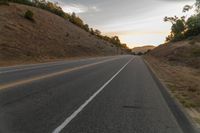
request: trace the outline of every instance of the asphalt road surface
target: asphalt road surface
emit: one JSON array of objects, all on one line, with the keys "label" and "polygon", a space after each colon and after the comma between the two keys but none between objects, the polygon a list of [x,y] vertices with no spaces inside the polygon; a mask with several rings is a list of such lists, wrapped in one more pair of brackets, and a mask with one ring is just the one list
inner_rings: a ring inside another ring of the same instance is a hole
[{"label": "asphalt road surface", "polygon": [[11,67],[0,68],[0,133],[192,133],[196,132],[191,123],[185,116],[183,112],[176,105],[155,77],[148,68],[141,57],[127,55],[125,56],[115,56],[68,61],[63,61],[32,65],[26,65]]}]

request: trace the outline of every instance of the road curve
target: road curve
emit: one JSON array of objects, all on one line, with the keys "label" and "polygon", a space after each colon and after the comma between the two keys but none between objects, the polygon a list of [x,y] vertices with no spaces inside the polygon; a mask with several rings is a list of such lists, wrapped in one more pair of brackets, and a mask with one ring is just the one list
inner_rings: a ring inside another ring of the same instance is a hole
[{"label": "road curve", "polygon": [[[187,125],[180,124],[163,94],[160,87],[155,80],[141,57],[129,56],[110,56],[112,57],[97,58],[80,60],[49,63],[24,66],[20,66],[8,68],[0,68],[0,91],[0,133],[186,133],[186,130],[182,127]],[[190,133],[196,132],[191,128]]]}]

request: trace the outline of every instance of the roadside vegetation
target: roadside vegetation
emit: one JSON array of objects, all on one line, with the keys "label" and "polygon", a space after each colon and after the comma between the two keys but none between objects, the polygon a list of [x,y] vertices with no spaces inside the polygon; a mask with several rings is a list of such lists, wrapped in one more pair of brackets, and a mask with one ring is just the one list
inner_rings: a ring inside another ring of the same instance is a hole
[{"label": "roadside vegetation", "polygon": [[196,3],[193,5],[187,5],[183,8],[183,12],[187,12],[193,9],[195,10],[195,14],[194,14],[188,18],[186,16],[178,17],[177,16],[171,17],[165,17],[164,20],[166,22],[170,22],[172,24],[171,31],[170,35],[166,37],[166,42],[169,42],[180,41],[187,38],[200,34],[200,0],[196,0]]},{"label": "roadside vegetation", "polygon": [[163,21],[168,22],[172,23],[170,35],[166,37],[166,43],[159,46],[154,49],[144,56],[149,65],[154,71],[158,76],[163,83],[167,86],[174,97],[184,106],[186,110],[189,114],[196,122],[200,124],[200,65],[200,0],[196,0],[195,5],[187,5],[183,8],[183,12],[187,12],[190,10],[195,10],[194,14],[190,16],[186,16],[178,17],[177,16],[171,17],[165,17]]},{"label": "roadside vegetation", "polygon": [[33,12],[29,10],[28,9],[25,13],[24,17],[29,20],[34,21],[33,15],[34,16]]},{"label": "roadside vegetation", "polygon": [[[10,1],[11,2],[16,3],[23,4],[39,8],[46,10],[63,18],[70,21],[70,22],[74,24],[93,35],[97,37],[113,44],[119,49],[123,49],[128,51],[126,52],[130,52],[130,51],[126,44],[121,43],[121,42],[118,36],[115,36],[111,37],[102,35],[101,33],[102,32],[97,29],[90,28],[89,25],[84,23],[83,20],[74,13],[70,14],[69,13],[65,13],[62,9],[58,4],[59,3],[54,3],[49,1],[43,0],[8,0],[0,0],[0,4],[4,4],[8,5]],[[34,20],[31,17],[31,13],[29,12],[28,11],[26,15],[25,13],[25,18],[29,19],[30,20]]]},{"label": "roadside vegetation", "polygon": [[191,117],[192,118],[200,125],[200,83],[199,85],[200,79],[200,70],[175,64],[167,61],[162,58],[158,58],[154,56],[144,56],[145,60],[147,61],[149,65],[154,71],[162,82],[168,87],[172,95],[172,97],[175,97],[183,106]]}]

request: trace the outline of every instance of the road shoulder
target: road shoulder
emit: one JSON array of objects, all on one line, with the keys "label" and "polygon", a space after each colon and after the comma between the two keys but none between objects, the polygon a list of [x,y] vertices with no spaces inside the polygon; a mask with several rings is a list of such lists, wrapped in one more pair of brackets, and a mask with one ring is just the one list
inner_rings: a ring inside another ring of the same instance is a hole
[{"label": "road shoulder", "polygon": [[[159,70],[161,69],[160,66],[164,65],[159,62],[153,62],[150,58],[146,57],[144,58],[143,58],[146,65],[152,75],[152,76],[159,88],[168,105],[180,126],[184,132],[185,133],[187,133],[200,132],[200,128],[199,124],[195,120],[191,118],[191,116],[188,111],[189,109],[184,107],[180,102],[181,101],[177,100],[168,85],[166,79],[164,79],[162,75],[167,73],[161,73]],[[172,79],[173,81],[173,77],[171,77]],[[170,75],[169,75],[167,76],[172,76]]]}]

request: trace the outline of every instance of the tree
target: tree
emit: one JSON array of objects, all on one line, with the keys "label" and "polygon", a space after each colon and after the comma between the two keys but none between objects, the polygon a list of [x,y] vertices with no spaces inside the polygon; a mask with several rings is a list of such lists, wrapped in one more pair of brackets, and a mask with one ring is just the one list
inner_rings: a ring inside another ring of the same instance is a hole
[{"label": "tree", "polygon": [[183,9],[183,12],[187,12],[193,8],[193,6],[189,5],[185,5]]},{"label": "tree", "polygon": [[111,43],[112,43],[117,47],[119,48],[121,45],[121,44],[120,40],[118,36],[113,36],[115,37],[111,37]]},{"label": "tree", "polygon": [[71,16],[69,18],[70,22],[71,22],[76,25],[83,29],[84,29],[85,26],[84,25],[83,21],[77,16],[75,16],[77,15],[73,12]]},{"label": "tree", "polygon": [[200,13],[200,0],[196,0],[195,7],[197,8],[195,9],[197,13]]},{"label": "tree", "polygon": [[178,19],[178,17],[177,16],[171,17],[167,17],[167,15],[164,19],[164,22],[171,22],[173,26],[173,24],[175,24]]},{"label": "tree", "polygon": [[173,24],[171,28],[172,32],[174,35],[178,34],[182,34],[183,33],[185,29],[185,25],[183,20],[179,19],[178,19],[175,24]]},{"label": "tree", "polygon": [[200,14],[196,14],[198,15],[194,15],[189,18],[188,19],[186,23],[187,25],[187,29],[186,34],[187,36],[191,36],[200,34]]},{"label": "tree", "polygon": [[200,0],[196,0],[195,4],[193,5],[188,5],[184,6],[183,11],[184,12],[186,12],[190,10],[194,7],[195,7],[195,11],[198,13],[200,13]]},{"label": "tree", "polygon": [[93,36],[94,34],[95,36],[93,28],[90,28],[90,32]]},{"label": "tree", "polygon": [[84,26],[85,31],[89,32],[90,31],[89,26],[90,25],[86,24]]},{"label": "tree", "polygon": [[100,31],[96,29],[94,32],[94,33],[96,36],[100,36],[101,35],[101,31]]},{"label": "tree", "polygon": [[166,22],[171,22],[172,24],[171,31],[171,35],[170,35],[166,38],[166,42],[174,41],[178,41],[184,38],[184,32],[186,28],[185,23],[185,18],[184,16],[180,18],[179,18],[175,16],[173,17],[165,17],[164,20]]},{"label": "tree", "polygon": [[129,49],[128,48],[127,44],[123,43],[125,44],[121,44],[121,47],[125,49]]},{"label": "tree", "polygon": [[176,17],[177,16],[171,17],[165,17],[164,20],[165,22],[169,22],[172,23],[171,31],[170,35],[166,37],[166,42],[174,41],[178,41],[186,38],[192,36],[200,34],[200,0],[196,0],[195,4],[193,5],[187,5],[183,8],[183,12],[186,12],[190,10],[195,7],[195,9],[196,13],[187,19],[186,18],[185,16],[184,16],[180,18]]}]

